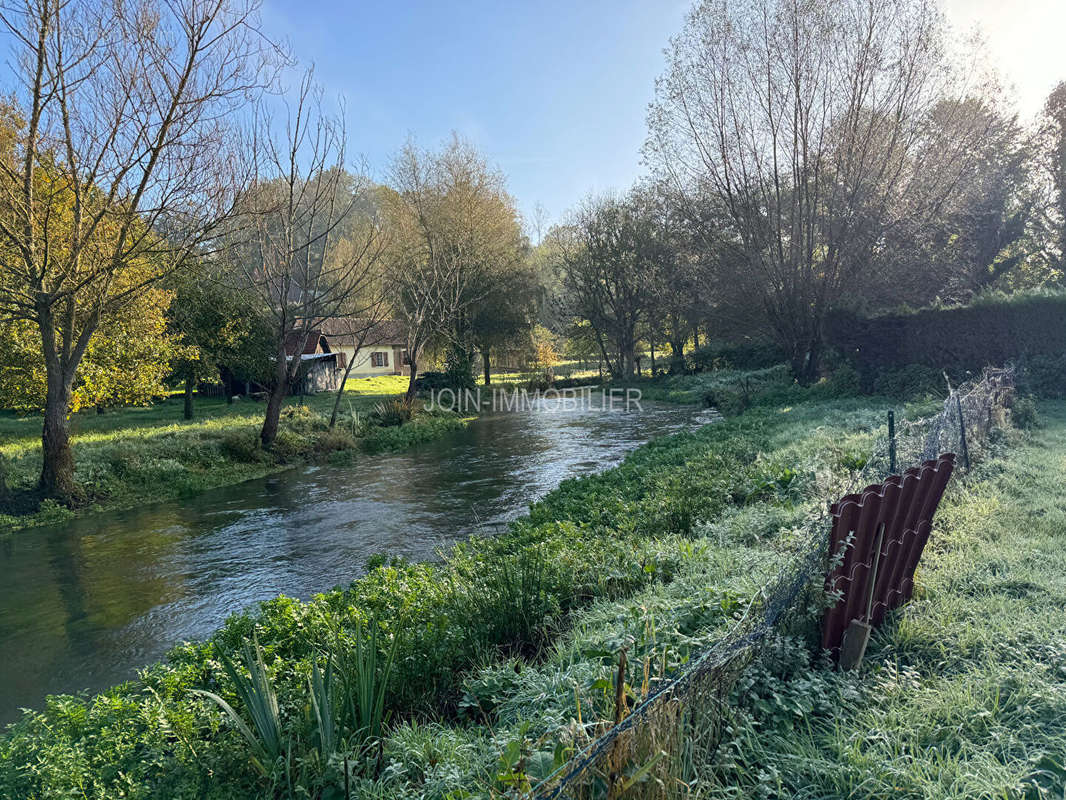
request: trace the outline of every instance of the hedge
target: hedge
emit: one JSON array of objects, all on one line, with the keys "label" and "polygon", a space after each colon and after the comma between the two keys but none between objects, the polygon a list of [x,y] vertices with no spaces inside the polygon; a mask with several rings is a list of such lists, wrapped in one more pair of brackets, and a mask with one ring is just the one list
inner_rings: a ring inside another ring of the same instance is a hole
[{"label": "hedge", "polygon": [[826,340],[869,381],[883,370],[915,365],[956,373],[979,370],[986,365],[1012,362],[1022,366],[1056,360],[1066,353],[1066,292],[986,297],[968,306],[924,310],[867,317],[844,311],[832,313],[826,324]]}]

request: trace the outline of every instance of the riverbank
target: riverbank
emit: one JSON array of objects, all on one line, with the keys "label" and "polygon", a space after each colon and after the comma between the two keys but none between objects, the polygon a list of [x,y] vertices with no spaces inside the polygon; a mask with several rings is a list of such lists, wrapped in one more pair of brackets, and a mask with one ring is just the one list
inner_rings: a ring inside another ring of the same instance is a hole
[{"label": "riverbank", "polygon": [[920,564],[920,591],[898,616],[871,639],[861,671],[842,673],[810,660],[808,651],[784,639],[751,675],[731,723],[731,738],[701,777],[705,798],[766,797],[894,797],[939,800],[986,797],[1062,798],[1066,790],[1066,511],[1061,488],[1066,480],[1066,402],[1041,403],[1041,425],[1009,449],[952,482],[938,513],[937,531]]},{"label": "riverbank", "polygon": [[0,457],[10,495],[0,499],[0,533],[56,523],[100,511],[134,507],[143,503],[192,497],[205,491],[277,473],[296,465],[312,463],[343,463],[362,454],[402,449],[434,439],[465,425],[472,415],[420,412],[404,421],[389,404],[406,386],[406,378],[389,376],[350,382],[341,403],[338,422],[332,431],[327,426],[334,398],[331,393],[286,400],[277,441],[269,453],[258,445],[257,432],[262,423],[263,405],[243,398],[231,404],[220,398],[198,398],[195,420],[183,420],[183,400],[174,397],[147,408],[127,408],[98,414],[91,410],[71,416],[77,480],[83,494],[74,508],[34,500],[31,492],[40,470],[40,418],[0,415]]},{"label": "riverbank", "polygon": [[[572,719],[575,696],[587,715],[605,713],[616,639],[678,632],[692,642],[732,618],[742,597],[775,568],[781,557],[779,532],[807,513],[801,498],[819,481],[844,478],[864,463],[887,406],[871,400],[841,400],[759,408],[727,421],[653,441],[630,455],[617,469],[563,483],[495,539],[474,538],[450,550],[440,565],[383,562],[348,589],[319,596],[307,603],[282,598],[232,620],[210,641],[182,646],[136,681],[92,698],[57,698],[13,727],[0,745],[0,788],[15,796],[49,796],[75,789],[87,797],[131,796],[260,797],[302,789],[317,798],[348,784],[353,797],[436,797],[494,783],[500,749],[512,739],[525,751]],[[199,689],[218,692],[246,716],[251,698],[241,699],[220,657],[240,659],[243,640],[258,641],[279,710],[277,722],[285,752],[262,755]],[[348,679],[385,687],[384,706],[390,716],[378,749],[364,750],[364,736],[339,717],[328,725],[311,713],[310,678],[329,653]],[[336,735],[323,752],[324,724]],[[665,667],[684,657],[685,648],[676,649]]]}]

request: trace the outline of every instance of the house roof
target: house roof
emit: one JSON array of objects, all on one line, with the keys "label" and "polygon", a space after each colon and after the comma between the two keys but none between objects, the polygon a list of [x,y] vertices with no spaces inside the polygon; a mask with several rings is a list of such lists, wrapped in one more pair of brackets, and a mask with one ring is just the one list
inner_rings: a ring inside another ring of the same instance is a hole
[{"label": "house roof", "polygon": [[[347,345],[351,346],[357,343],[357,336],[367,324],[365,320],[335,319],[325,320],[321,326],[321,333],[336,345]],[[406,345],[406,329],[402,322],[395,320],[383,320],[371,324],[364,340],[364,345],[384,345],[389,344]]]},{"label": "house roof", "polygon": [[[307,335],[301,355],[307,355],[331,352],[328,342],[320,330],[312,330]],[[294,355],[299,347],[303,333],[294,331],[286,335],[285,344],[285,349],[288,356]]]}]

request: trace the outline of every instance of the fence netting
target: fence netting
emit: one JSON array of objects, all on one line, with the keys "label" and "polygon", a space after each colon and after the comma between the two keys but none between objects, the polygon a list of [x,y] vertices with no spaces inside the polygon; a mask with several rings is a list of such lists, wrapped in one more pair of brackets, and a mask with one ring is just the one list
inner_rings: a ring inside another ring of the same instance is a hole
[{"label": "fence netting", "polygon": [[[647,694],[620,720],[591,727],[572,758],[526,795],[534,800],[661,800],[691,796],[689,788],[700,766],[710,763],[721,739],[736,681],[773,635],[798,619],[821,592],[828,560],[829,504],[843,494],[854,491],[945,452],[957,453],[963,471],[987,451],[995,430],[1005,424],[1014,384],[1013,369],[989,369],[958,387],[947,387],[948,395],[938,412],[915,420],[897,422],[879,436],[865,465],[818,503],[819,510],[807,516],[793,542],[794,555],[785,568],[752,598],[738,623],[669,678],[650,685]],[[618,676],[626,672],[623,660]]]}]

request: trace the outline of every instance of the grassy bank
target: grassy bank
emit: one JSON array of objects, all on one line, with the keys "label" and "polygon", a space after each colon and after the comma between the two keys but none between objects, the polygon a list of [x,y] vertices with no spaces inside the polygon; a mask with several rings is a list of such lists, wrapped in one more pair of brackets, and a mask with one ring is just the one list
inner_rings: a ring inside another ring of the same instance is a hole
[{"label": "grassy bank", "polygon": [[[705,775],[701,797],[980,798],[1062,798],[1066,793],[1066,502],[1061,489],[1066,478],[1066,403],[1042,404],[1043,425],[1005,457],[986,461],[967,479],[954,481],[940,509],[938,526],[921,564],[918,595],[873,637],[861,672],[843,674],[809,662],[807,652],[784,640],[751,677],[749,688],[741,697],[732,740]],[[793,703],[803,715],[789,713]]]},{"label": "grassy bank", "polygon": [[264,410],[263,404],[243,399],[231,404],[220,398],[197,398],[195,420],[184,421],[182,398],[171,398],[146,408],[126,408],[99,414],[91,410],[72,415],[71,424],[77,479],[84,496],[75,510],[48,502],[17,508],[20,495],[33,488],[40,470],[40,418],[0,414],[0,458],[12,496],[0,500],[0,532],[59,522],[74,514],[133,506],[144,502],[189,497],[205,490],[267,475],[300,463],[347,460],[361,452],[372,453],[404,448],[436,437],[465,424],[459,416],[448,414],[419,414],[401,426],[378,408],[406,389],[406,377],[388,376],[350,382],[341,403],[339,422],[333,431],[327,430],[334,397],[329,394],[287,399],[277,442],[270,452],[263,451],[256,438]]},{"label": "grassy bank", "polygon": [[[874,400],[840,400],[758,408],[722,423],[651,442],[610,472],[564,482],[496,539],[472,539],[453,548],[440,565],[381,563],[349,588],[302,602],[282,598],[233,619],[209,642],[184,644],[133,682],[92,698],[59,697],[14,725],[0,743],[0,794],[21,797],[345,797],[468,797],[514,786],[509,772],[526,776],[548,768],[576,741],[575,713],[593,728],[611,713],[610,677],[619,644],[629,643],[637,692],[642,658],[648,658],[648,679],[676,666],[738,613],[743,599],[788,556],[788,529],[808,511],[804,500],[862,467],[886,407]],[[233,680],[250,669],[261,677],[251,695]],[[216,693],[234,708],[242,727],[200,690]],[[241,655],[243,642],[261,646],[262,658]],[[499,762],[500,752],[518,754],[510,764]],[[384,714],[374,714],[379,691]]]}]

